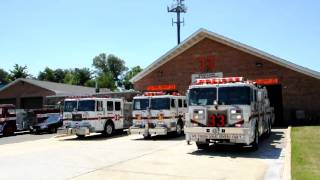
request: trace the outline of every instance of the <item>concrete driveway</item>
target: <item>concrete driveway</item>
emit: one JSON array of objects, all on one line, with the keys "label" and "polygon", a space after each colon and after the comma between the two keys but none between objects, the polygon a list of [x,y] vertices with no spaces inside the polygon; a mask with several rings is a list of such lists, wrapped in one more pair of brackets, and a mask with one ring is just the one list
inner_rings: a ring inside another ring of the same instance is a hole
[{"label": "concrete driveway", "polygon": [[150,140],[145,140],[138,136],[127,136],[123,133],[110,138],[105,138],[101,136],[93,136],[80,140],[74,137],[62,138],[54,138],[44,139],[22,143],[1,145],[0,152],[1,168],[0,179],[115,179],[281,179],[286,141],[287,129],[274,129],[272,135],[269,139],[262,140],[258,151],[253,152],[246,148],[230,146],[217,146],[205,151],[197,149],[195,145],[187,145],[183,137],[178,138],[166,137],[155,137]]}]

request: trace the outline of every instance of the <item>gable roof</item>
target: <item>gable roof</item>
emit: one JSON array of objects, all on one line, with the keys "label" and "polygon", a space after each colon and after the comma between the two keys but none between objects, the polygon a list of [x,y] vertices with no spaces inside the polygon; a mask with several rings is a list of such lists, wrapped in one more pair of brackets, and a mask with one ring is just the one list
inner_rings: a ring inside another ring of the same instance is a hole
[{"label": "gable roof", "polygon": [[47,81],[43,81],[31,79],[19,78],[12,82],[7,85],[1,89],[0,88],[0,92],[18,83],[19,82],[25,82],[54,92],[57,95],[90,95],[94,93],[95,93],[95,88],[80,86],[66,84],[60,83],[51,82]]},{"label": "gable roof", "polygon": [[205,29],[201,28],[190,36],[180,44],[172,49],[156,60],[150,65],[146,67],[146,68],[131,79],[129,80],[133,83],[138,81],[159,67],[172,59],[188,49],[197,43],[206,38],[208,38],[212,40],[234,48],[239,50],[261,58],[282,66],[318,79],[320,79],[320,73],[316,71],[310,69],[293,63],[265,52],[255,48],[239,42],[223,36]]}]

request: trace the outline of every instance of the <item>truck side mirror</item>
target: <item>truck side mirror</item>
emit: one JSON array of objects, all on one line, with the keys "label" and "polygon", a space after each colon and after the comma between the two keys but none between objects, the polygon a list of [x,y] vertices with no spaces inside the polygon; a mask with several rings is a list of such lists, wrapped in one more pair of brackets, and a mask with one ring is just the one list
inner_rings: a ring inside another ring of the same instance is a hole
[{"label": "truck side mirror", "polygon": [[257,94],[257,98],[258,102],[261,102],[262,100],[262,92],[260,90]]}]

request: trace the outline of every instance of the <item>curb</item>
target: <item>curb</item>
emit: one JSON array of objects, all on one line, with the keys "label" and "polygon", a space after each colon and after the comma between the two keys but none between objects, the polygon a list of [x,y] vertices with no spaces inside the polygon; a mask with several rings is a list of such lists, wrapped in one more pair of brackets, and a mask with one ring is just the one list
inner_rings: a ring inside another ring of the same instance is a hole
[{"label": "curb", "polygon": [[291,180],[291,126],[288,127],[287,137],[286,150],[285,155],[285,159],[282,180]]}]

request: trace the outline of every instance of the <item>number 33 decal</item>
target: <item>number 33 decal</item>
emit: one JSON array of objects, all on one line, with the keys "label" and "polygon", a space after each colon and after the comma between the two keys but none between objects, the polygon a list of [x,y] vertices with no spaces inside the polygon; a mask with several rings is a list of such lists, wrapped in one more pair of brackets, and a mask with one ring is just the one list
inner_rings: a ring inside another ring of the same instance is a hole
[{"label": "number 33 decal", "polygon": [[220,114],[217,115],[213,114],[211,116],[210,114],[208,118],[209,118],[208,126],[211,127],[224,127],[225,125],[225,116]]}]

